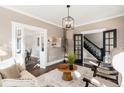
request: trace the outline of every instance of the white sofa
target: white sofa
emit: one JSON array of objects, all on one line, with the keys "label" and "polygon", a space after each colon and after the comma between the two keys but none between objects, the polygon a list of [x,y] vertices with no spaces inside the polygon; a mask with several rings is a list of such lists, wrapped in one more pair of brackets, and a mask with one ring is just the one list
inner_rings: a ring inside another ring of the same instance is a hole
[{"label": "white sofa", "polygon": [[37,86],[37,81],[36,77],[31,74],[26,70],[24,68],[23,69],[21,65],[16,63],[14,59],[15,58],[11,58],[2,62],[0,62],[0,85],[4,87],[28,87]]}]

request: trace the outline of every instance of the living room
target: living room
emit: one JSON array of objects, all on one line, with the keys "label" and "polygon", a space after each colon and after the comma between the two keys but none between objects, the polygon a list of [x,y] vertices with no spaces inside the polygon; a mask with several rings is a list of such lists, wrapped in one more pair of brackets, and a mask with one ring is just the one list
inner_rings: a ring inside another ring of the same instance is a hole
[{"label": "living room", "polygon": [[[122,65],[123,58],[123,54],[124,43],[123,39],[124,29],[124,6],[122,5],[68,5],[0,5],[0,33],[1,31],[0,38],[0,76],[0,85],[3,87],[121,87],[124,83],[123,79],[124,71]],[[69,22],[65,19],[69,17]]]}]

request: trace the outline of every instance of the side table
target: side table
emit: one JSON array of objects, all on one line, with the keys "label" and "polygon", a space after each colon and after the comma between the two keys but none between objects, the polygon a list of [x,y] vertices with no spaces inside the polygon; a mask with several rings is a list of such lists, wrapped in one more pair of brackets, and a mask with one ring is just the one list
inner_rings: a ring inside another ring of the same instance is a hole
[{"label": "side table", "polygon": [[77,66],[75,65],[73,65],[73,70],[70,70],[67,64],[61,64],[58,66],[58,70],[62,72],[63,72],[63,74],[62,79],[66,81],[71,81],[73,78],[71,74],[71,72],[75,71],[76,69],[77,71]]}]

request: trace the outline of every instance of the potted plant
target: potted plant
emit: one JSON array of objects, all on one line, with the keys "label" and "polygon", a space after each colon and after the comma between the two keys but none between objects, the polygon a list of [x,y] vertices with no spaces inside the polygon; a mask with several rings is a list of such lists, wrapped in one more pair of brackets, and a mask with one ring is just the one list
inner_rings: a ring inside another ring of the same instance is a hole
[{"label": "potted plant", "polygon": [[67,53],[67,57],[68,61],[67,61],[69,65],[69,69],[72,70],[73,70],[73,65],[75,61],[75,55],[72,51]]}]

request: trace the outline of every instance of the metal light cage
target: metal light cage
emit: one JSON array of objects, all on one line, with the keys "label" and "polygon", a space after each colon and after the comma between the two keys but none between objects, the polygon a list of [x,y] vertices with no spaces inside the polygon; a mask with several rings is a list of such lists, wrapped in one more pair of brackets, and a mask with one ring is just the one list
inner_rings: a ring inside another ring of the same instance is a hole
[{"label": "metal light cage", "polygon": [[74,19],[70,16],[69,15],[69,11],[70,5],[67,5],[68,11],[68,16],[63,18],[62,19],[62,28],[66,30],[73,30],[74,28]]}]

